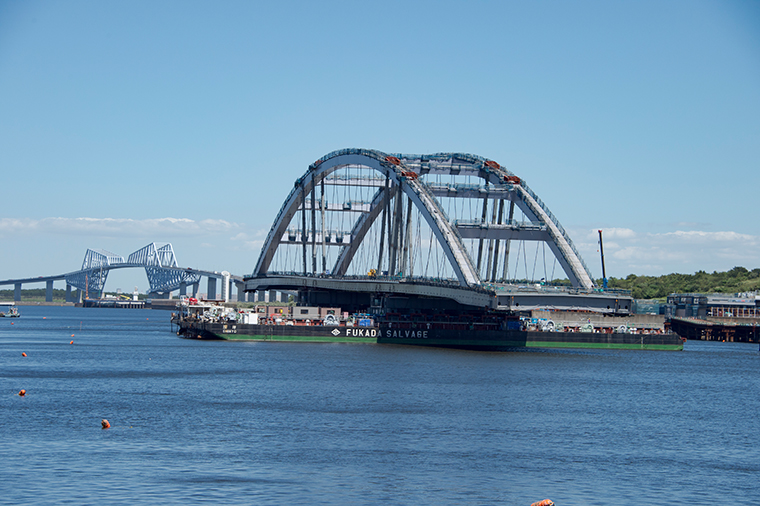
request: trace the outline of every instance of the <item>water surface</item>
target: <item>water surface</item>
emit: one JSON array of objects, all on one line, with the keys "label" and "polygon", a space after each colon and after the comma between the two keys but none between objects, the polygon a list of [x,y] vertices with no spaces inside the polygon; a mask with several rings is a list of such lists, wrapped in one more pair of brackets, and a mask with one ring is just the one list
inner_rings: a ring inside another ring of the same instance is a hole
[{"label": "water surface", "polygon": [[[365,344],[223,342],[179,339],[172,331],[165,311],[21,306],[22,319],[0,319],[0,504],[35,504],[381,504],[526,505],[546,497],[564,505],[718,504],[758,495],[760,468],[756,441],[760,430],[757,344],[687,342],[683,352],[580,350],[535,350],[505,354]],[[109,419],[112,429],[101,430],[102,418]]]}]

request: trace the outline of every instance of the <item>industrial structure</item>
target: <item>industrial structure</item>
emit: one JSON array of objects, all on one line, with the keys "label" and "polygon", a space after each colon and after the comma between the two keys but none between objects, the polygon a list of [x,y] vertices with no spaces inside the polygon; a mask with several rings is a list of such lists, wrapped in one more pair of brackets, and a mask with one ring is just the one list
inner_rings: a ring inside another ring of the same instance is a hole
[{"label": "industrial structure", "polygon": [[[496,308],[552,307],[627,314],[633,308],[630,293],[602,291],[594,282],[590,272],[563,226],[525,181],[493,160],[470,154],[446,153],[427,155],[390,154],[368,149],[344,149],[327,154],[310,165],[304,175],[297,179],[271,227],[252,275],[245,279],[245,291],[278,290],[298,291],[300,303],[318,305],[373,306],[376,298],[436,299],[470,306]],[[548,286],[548,282],[558,277],[569,279],[571,288]]]},{"label": "industrial structure", "polygon": [[672,328],[687,339],[750,342],[757,342],[760,322],[760,299],[755,293],[741,294],[721,294],[675,293],[668,296],[663,312],[670,320]]}]

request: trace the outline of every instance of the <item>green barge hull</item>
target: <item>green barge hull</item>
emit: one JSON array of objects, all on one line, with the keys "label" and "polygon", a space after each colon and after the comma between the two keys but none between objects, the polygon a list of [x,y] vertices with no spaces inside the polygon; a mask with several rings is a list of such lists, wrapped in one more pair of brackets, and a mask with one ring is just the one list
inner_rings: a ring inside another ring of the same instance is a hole
[{"label": "green barge hull", "polygon": [[679,351],[683,349],[683,340],[675,333],[649,334],[563,332],[550,332],[515,330],[396,329],[389,326],[371,327],[262,325],[192,321],[181,320],[173,322],[178,326],[178,335],[188,338],[255,341],[370,343],[439,347],[487,351],[501,351],[522,348],[638,349]]}]

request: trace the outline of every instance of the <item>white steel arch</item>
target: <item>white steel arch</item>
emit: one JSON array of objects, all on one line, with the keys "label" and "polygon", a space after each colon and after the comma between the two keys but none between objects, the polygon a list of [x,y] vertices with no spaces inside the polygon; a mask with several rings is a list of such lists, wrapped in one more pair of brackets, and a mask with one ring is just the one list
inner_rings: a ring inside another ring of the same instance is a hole
[{"label": "white steel arch", "polygon": [[[486,276],[481,276],[481,258],[472,259],[463,242],[463,238],[494,241],[527,240],[545,241],[574,286],[592,288],[594,284],[588,269],[559,222],[535,193],[520,179],[497,163],[475,155],[451,153],[424,155],[389,154],[374,150],[358,149],[346,149],[333,152],[317,160],[295,184],[280,210],[270,230],[252,276],[266,276],[287,231],[300,228],[300,232],[291,236],[291,243],[302,246],[302,275],[318,274],[315,251],[316,243],[336,245],[342,247],[332,270],[321,273],[339,277],[345,275],[369,228],[387,213],[399,217],[400,200],[396,198],[396,210],[391,208],[395,195],[405,195],[429,226],[461,286],[476,286],[489,280],[490,265],[486,265]],[[361,181],[357,184],[376,187],[377,191],[369,202],[361,203],[362,211],[350,231],[346,231],[348,242],[331,243],[324,229],[324,212],[331,206],[324,201],[324,184],[330,181],[330,175],[346,167],[361,167],[375,171],[378,177]],[[474,223],[459,222],[448,218],[437,197],[477,198],[483,200],[483,219]],[[437,185],[431,181],[425,182],[422,176],[432,176],[437,174],[474,176],[483,185]],[[533,222],[526,225],[509,220],[502,224],[504,201],[520,209]],[[393,236],[388,229],[388,242],[401,240],[403,227],[397,218]],[[493,217],[499,204],[499,221],[485,219],[487,202],[492,202]],[[322,231],[316,229],[316,211],[322,212]],[[307,260],[307,250],[310,244],[313,253],[312,266]],[[306,221],[310,205],[311,211],[311,228]],[[321,199],[318,205],[317,189],[321,184]],[[294,222],[300,210],[301,224]],[[488,255],[496,273],[496,260],[491,261]]]}]

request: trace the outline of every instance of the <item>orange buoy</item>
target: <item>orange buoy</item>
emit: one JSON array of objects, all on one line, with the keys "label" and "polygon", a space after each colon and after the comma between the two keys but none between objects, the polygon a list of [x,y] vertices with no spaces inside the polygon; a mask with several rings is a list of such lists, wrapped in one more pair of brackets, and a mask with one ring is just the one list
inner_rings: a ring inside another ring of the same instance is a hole
[{"label": "orange buoy", "polygon": [[19,391],[18,395],[22,397],[25,396],[26,392],[24,389],[23,389]]},{"label": "orange buoy", "polygon": [[531,504],[531,506],[554,506],[554,502],[549,499],[544,499],[546,500],[539,501]]},{"label": "orange buoy", "polygon": [[69,344],[73,344],[73,340],[69,342],[71,343]]},{"label": "orange buoy", "polygon": [[22,352],[22,357],[27,357],[27,354],[24,352]]},{"label": "orange buoy", "polygon": [[11,322],[11,325],[14,325],[14,322]]},{"label": "orange buoy", "polygon": [[43,317],[43,319],[46,319],[46,317]]},{"label": "orange buoy", "polygon": [[106,419],[104,419],[101,421],[102,429],[108,429],[110,428],[110,424],[108,420]]}]

